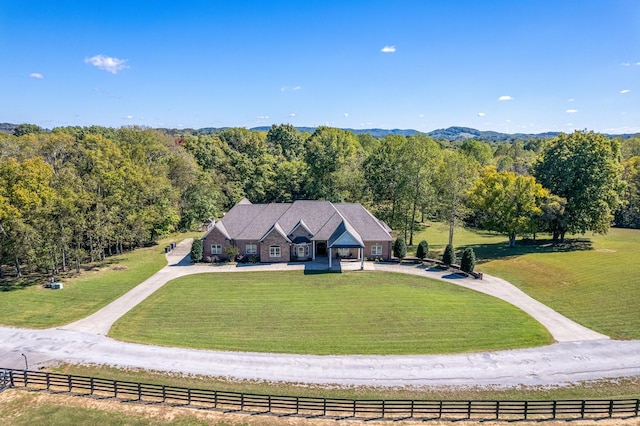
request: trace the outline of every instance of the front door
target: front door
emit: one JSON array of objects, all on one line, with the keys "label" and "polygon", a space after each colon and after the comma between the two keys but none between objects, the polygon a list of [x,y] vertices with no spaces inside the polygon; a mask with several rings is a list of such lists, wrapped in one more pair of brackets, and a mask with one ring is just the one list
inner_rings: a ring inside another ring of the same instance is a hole
[{"label": "front door", "polygon": [[319,256],[326,256],[327,254],[327,246],[325,242],[320,242],[316,244],[316,255]]}]

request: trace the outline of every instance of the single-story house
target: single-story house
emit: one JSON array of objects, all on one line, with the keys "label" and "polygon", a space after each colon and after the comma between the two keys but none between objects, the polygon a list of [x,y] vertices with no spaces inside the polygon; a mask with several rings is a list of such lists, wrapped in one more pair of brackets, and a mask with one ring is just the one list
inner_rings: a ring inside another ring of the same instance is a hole
[{"label": "single-story house", "polygon": [[219,220],[213,224],[203,238],[203,257],[227,259],[226,250],[228,246],[236,246],[239,255],[264,263],[314,260],[318,257],[328,257],[331,268],[331,258],[345,258],[358,259],[373,258],[389,260],[391,256],[392,243],[391,230],[385,223],[374,216],[360,204],[342,203],[332,203],[328,201],[300,200],[290,203],[253,204],[244,198]]}]

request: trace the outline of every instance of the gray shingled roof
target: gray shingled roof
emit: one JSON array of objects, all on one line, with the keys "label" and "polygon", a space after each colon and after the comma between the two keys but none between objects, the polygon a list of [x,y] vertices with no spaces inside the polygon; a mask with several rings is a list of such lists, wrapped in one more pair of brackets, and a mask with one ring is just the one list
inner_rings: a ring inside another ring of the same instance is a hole
[{"label": "gray shingled roof", "polygon": [[391,241],[392,239],[388,232],[378,219],[373,216],[369,211],[359,204],[348,204],[335,204],[336,208],[342,215],[356,230],[360,235],[363,240],[372,241]]},{"label": "gray shingled roof", "polygon": [[336,204],[326,201],[298,200],[293,203],[250,204],[244,200],[241,204],[234,206],[220,221],[227,233],[235,240],[260,240],[277,222],[286,235],[290,234],[294,227],[302,221],[306,227],[314,234],[313,240],[328,241],[342,222],[346,222],[345,226],[351,229],[365,241],[392,241],[391,237],[382,223],[360,204]]}]

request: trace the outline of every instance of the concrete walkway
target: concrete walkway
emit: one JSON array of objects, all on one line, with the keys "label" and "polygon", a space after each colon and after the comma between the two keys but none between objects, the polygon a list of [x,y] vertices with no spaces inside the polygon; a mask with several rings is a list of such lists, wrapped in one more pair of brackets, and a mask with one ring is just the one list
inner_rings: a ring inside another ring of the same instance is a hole
[{"label": "concrete walkway", "polygon": [[[0,327],[0,367],[23,368],[26,354],[32,367],[54,362],[89,363],[243,379],[349,385],[386,386],[440,386],[445,385],[510,387],[519,386],[560,385],[579,381],[640,375],[640,341],[615,341],[577,324],[531,298],[506,281],[485,275],[484,280],[480,281],[414,265],[365,263],[365,270],[396,272],[438,279],[498,297],[524,310],[548,328],[558,343],[548,346],[530,349],[453,355],[413,356],[325,356],[227,352],[161,347],[121,342],[106,337],[111,325],[119,318],[171,279],[191,274],[217,272],[259,272],[284,270],[327,269],[323,262],[309,263],[242,265],[190,266],[188,255],[191,241],[186,239],[167,255],[168,265],[156,274],[109,305],[83,320],[56,329],[28,330]],[[339,266],[343,269],[360,269],[360,264],[345,262]]]}]

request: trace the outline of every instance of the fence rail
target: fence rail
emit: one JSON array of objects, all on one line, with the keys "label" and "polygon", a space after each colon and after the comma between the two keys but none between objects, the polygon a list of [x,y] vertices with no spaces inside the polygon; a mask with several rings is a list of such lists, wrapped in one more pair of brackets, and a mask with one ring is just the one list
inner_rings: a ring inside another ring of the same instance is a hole
[{"label": "fence rail", "polygon": [[424,420],[438,419],[445,420],[553,420],[622,418],[639,417],[640,399],[605,399],[525,401],[456,400],[359,400],[294,396],[281,396],[186,388],[106,379],[26,370],[0,369],[9,387],[68,393],[99,398],[109,398],[150,404],[154,403],[224,411],[281,416],[320,417],[339,419],[382,420],[401,420],[405,419]]}]

